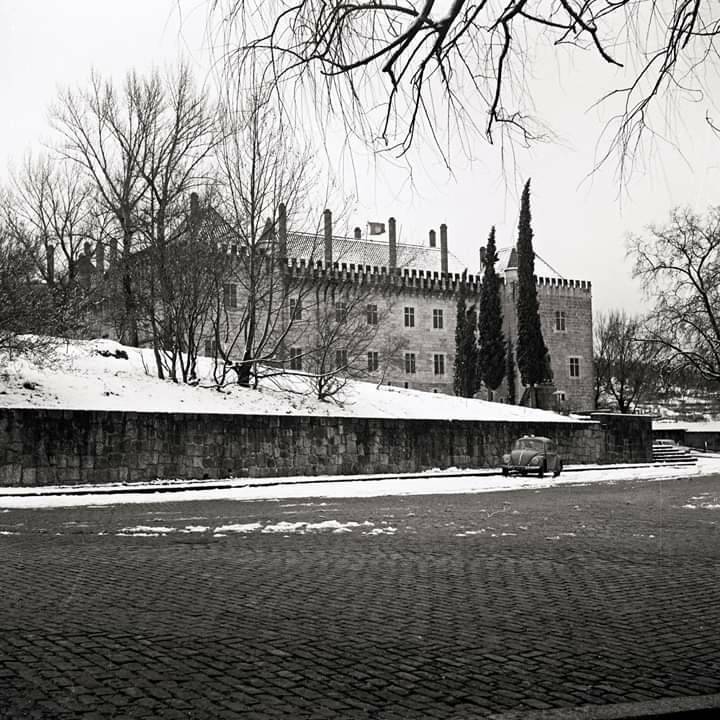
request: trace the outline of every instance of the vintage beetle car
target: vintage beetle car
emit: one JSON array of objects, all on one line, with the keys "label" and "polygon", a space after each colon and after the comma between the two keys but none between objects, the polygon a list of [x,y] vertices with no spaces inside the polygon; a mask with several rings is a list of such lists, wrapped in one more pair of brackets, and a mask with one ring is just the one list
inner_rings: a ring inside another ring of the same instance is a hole
[{"label": "vintage beetle car", "polygon": [[539,436],[525,436],[516,440],[510,453],[503,456],[502,467],[502,474],[506,476],[512,473],[526,474],[533,473],[542,478],[545,472],[552,472],[554,477],[559,476],[562,469],[562,460],[557,451],[554,441],[548,438]]}]

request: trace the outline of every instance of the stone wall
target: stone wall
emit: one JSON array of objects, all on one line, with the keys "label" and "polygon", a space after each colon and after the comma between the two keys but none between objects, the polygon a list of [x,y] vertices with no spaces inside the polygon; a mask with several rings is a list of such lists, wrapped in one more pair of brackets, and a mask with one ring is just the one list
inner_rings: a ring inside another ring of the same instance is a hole
[{"label": "stone wall", "polygon": [[589,414],[592,420],[599,422],[603,432],[605,445],[603,449],[603,456],[607,462],[652,462],[652,445],[653,435],[651,418],[647,416],[597,412],[593,412]]},{"label": "stone wall", "polygon": [[0,485],[36,485],[148,480],[158,478],[204,478],[397,472],[412,472],[437,467],[496,467],[515,438],[531,433],[556,439],[565,464],[616,460],[607,456],[606,431],[596,422],[559,423],[498,423],[459,421],[270,416],[175,414],[60,410],[0,409]]}]

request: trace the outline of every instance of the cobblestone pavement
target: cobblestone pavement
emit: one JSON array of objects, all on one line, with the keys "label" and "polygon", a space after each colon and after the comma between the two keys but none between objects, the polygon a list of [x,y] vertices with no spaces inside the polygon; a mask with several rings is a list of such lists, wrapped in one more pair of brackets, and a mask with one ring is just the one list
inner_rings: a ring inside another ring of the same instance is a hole
[{"label": "cobblestone pavement", "polygon": [[512,711],[637,701],[720,692],[720,477],[484,494],[279,502],[192,502],[70,509],[0,511],[0,718],[468,718]]}]

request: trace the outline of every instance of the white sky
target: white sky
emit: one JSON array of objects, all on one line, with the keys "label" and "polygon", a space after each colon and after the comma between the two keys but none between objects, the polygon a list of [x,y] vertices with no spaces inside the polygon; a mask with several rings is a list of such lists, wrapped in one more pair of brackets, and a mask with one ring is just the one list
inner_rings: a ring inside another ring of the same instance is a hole
[{"label": "white sky", "polygon": [[[561,144],[545,145],[519,157],[519,175],[503,175],[498,148],[477,143],[472,164],[459,154],[454,156],[453,177],[425,151],[413,157],[414,185],[408,182],[407,171],[366,155],[355,154],[355,170],[350,172],[348,158],[336,160],[336,172],[348,167],[342,189],[357,198],[348,226],[396,216],[402,241],[426,242],[428,229],[448,223],[450,248],[473,272],[477,270],[478,246],[485,243],[491,223],[497,226],[499,247],[515,241],[519,193],[524,177],[532,177],[532,208],[536,251],[567,277],[593,281],[595,310],[624,307],[631,311],[640,308],[640,294],[624,255],[626,232],[639,232],[651,222],[664,222],[672,206],[689,204],[701,212],[714,200],[720,174],[716,158],[720,145],[704,122],[705,111],[713,112],[706,100],[684,104],[675,115],[674,139],[682,148],[684,159],[668,144],[659,141],[650,149],[645,166],[637,169],[626,192],[620,192],[612,163],[587,180],[604,122],[596,112],[585,112],[612,78],[614,70],[576,60],[571,64],[566,56],[544,58],[532,67],[545,92],[536,98],[539,111],[563,138]],[[85,85],[91,69],[120,78],[131,68],[143,71],[172,63],[182,53],[196,68],[200,82],[208,73],[207,4],[204,0],[58,0],[23,2],[0,0],[0,142],[0,176],[11,162],[18,163],[25,151],[50,138],[47,110],[59,87]]]}]

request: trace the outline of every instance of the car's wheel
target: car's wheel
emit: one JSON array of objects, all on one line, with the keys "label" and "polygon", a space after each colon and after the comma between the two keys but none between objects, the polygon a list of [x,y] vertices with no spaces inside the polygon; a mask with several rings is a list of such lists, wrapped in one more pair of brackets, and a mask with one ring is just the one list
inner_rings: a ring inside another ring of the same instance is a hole
[{"label": "car's wheel", "polygon": [[562,469],[562,464],[563,463],[559,462],[558,463],[555,470],[553,474],[554,477],[558,477],[561,473]]},{"label": "car's wheel", "polygon": [[543,478],[546,470],[545,464],[544,463],[539,467],[538,472],[538,478]]}]

